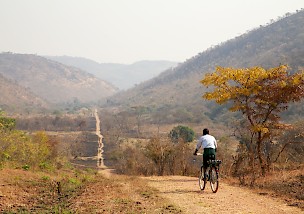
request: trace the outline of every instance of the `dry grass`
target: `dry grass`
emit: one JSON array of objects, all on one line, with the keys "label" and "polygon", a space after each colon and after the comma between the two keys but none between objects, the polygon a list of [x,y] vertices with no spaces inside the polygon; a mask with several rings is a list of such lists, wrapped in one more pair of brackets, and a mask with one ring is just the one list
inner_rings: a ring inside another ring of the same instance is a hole
[{"label": "dry grass", "polygon": [[[254,187],[250,188],[260,194],[269,195],[273,197],[283,198],[289,206],[293,206],[298,207],[304,210],[304,168],[303,166],[298,169],[294,170],[286,170],[274,171],[268,174],[267,176],[258,178]],[[239,180],[231,178],[226,178],[225,181],[231,184],[235,185],[239,185]]]},{"label": "dry grass", "polygon": [[[18,170],[14,170],[6,169],[1,171],[0,182],[0,211],[3,212],[10,211],[14,211],[26,209],[31,209],[33,203],[32,196],[36,196],[36,192],[34,188],[28,188],[30,183],[35,181],[33,180],[38,180],[38,175],[34,175],[29,172]],[[24,179],[27,178],[27,180]]]},{"label": "dry grass", "polygon": [[301,169],[293,170],[283,170],[275,172],[265,177],[258,180],[257,184],[259,188],[273,191],[277,196],[282,197],[285,199],[286,203],[290,205],[291,206],[295,206],[299,207],[304,210],[304,168],[302,167]]},{"label": "dry grass", "polygon": [[82,185],[86,183],[90,179],[91,173],[84,174],[74,170],[62,170],[60,171],[47,173],[41,172],[26,171],[18,169],[2,169],[0,172],[0,213],[62,213],[62,211],[67,211],[64,213],[69,213],[68,200],[76,193],[80,190]]},{"label": "dry grass", "polygon": [[96,213],[181,213],[180,209],[163,198],[158,196],[158,191],[147,186],[146,181],[139,178],[120,175],[112,175],[108,178],[92,172],[83,172],[72,170],[63,170],[53,173],[34,172],[14,169],[2,169],[0,172],[0,213]]},{"label": "dry grass", "polygon": [[147,186],[146,181],[137,177],[133,177],[120,175],[111,175],[109,179],[99,175],[94,182],[87,186],[79,196],[73,199],[71,207],[72,210],[77,213],[182,213],[176,206],[169,203],[164,199],[158,196],[158,191],[152,188]]}]

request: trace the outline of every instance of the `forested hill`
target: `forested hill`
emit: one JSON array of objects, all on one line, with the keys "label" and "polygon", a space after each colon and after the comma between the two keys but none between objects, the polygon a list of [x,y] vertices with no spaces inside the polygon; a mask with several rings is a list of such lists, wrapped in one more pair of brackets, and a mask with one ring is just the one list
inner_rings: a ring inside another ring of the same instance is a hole
[{"label": "forested hill", "polygon": [[[97,101],[113,94],[118,90],[114,86],[96,77],[81,70],[58,63],[36,55],[24,54],[2,53],[0,56],[0,73],[7,79],[14,82],[15,84],[23,87],[49,102],[54,103],[59,103],[70,102],[76,99],[81,102],[86,102]],[[8,93],[4,96],[16,96],[13,92],[8,90],[4,90]]]},{"label": "forested hill", "polygon": [[216,66],[231,67],[241,67],[262,66],[266,68],[277,66],[281,64],[287,64],[291,67],[291,71],[296,71],[304,67],[304,30],[303,26],[304,20],[304,11],[302,10],[294,14],[287,14],[283,17],[265,26],[261,26],[242,35],[211,48],[189,59],[175,68],[167,70],[157,77],[123,93],[119,93],[108,100],[108,105],[125,107],[132,106],[155,106],[160,109],[166,106],[171,109],[176,107],[182,108],[190,114],[197,111],[208,111],[208,103],[204,101],[201,97],[205,89],[199,82],[203,77],[205,73],[214,71]]}]

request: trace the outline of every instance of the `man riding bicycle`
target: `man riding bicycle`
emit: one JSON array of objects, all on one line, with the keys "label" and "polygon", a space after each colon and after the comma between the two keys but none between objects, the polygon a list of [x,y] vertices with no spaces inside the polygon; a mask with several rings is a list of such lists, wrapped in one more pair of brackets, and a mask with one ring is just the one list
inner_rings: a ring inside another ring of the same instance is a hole
[{"label": "man riding bicycle", "polygon": [[209,131],[206,127],[203,131],[203,135],[199,138],[195,151],[193,154],[193,155],[197,155],[198,150],[202,147],[204,151],[203,154],[203,163],[204,175],[204,179],[206,179],[206,170],[208,165],[207,162],[209,160],[214,160],[216,159],[216,155],[217,143],[215,137],[209,134]]}]

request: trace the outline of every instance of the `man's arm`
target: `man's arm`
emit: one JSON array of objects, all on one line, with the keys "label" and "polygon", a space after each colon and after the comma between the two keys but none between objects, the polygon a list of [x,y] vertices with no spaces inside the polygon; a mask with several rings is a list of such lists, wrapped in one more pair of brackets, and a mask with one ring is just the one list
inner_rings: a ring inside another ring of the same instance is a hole
[{"label": "man's arm", "polygon": [[195,153],[194,151],[193,155],[197,155],[197,153],[199,149],[201,146],[202,142],[201,141],[201,137],[198,141],[197,145],[196,146]]},{"label": "man's arm", "polygon": [[217,143],[216,139],[214,139],[215,151],[216,153],[217,151]]}]

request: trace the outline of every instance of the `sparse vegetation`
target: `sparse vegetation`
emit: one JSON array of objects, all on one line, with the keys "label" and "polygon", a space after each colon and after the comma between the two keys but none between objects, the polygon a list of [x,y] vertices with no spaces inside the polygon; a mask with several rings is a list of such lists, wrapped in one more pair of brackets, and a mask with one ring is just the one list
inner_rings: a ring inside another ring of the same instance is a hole
[{"label": "sparse vegetation", "polygon": [[16,126],[17,129],[28,131],[37,131],[41,130],[54,131],[94,131],[95,127],[95,119],[90,115],[88,110],[85,110],[84,115],[79,115],[82,113],[76,114],[54,115],[35,115],[29,116],[17,117]]}]

